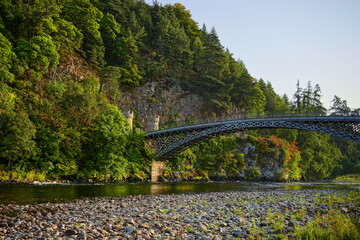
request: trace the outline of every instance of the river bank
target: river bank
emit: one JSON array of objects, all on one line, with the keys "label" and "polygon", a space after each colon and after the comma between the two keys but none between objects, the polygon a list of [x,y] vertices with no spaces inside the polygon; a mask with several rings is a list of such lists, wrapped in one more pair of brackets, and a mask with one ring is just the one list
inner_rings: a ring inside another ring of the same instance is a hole
[{"label": "river bank", "polygon": [[[325,214],[335,210],[352,217],[360,217],[360,210],[353,202],[339,199],[351,199],[348,191],[328,190],[270,190],[268,191],[204,193],[190,194],[148,195],[137,195],[122,197],[79,199],[71,203],[50,203],[27,205],[0,205],[0,239],[53,239],[101,239],[105,238],[116,239],[122,238],[133,239],[170,239],[174,238],[191,239],[199,238],[212,239],[222,239],[249,238],[259,236],[266,236],[273,238],[282,236],[292,238],[296,230],[306,225],[320,214]],[[333,201],[329,202],[330,197]]]}]

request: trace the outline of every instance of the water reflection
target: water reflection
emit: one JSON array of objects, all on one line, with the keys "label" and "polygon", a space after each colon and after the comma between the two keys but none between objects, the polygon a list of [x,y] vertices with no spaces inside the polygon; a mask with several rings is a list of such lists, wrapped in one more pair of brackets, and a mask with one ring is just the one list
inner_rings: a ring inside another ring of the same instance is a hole
[{"label": "water reflection", "polygon": [[345,189],[360,190],[360,183],[313,182],[279,183],[245,182],[211,182],[207,183],[191,182],[185,182],[181,183],[124,183],[102,184],[0,184],[0,204],[8,204],[12,202],[19,204],[26,204],[46,202],[57,202],[72,201],[76,199],[88,197],[114,197],[141,194],[158,194],[208,192],[241,191],[250,191],[276,189],[292,190],[307,189]]}]

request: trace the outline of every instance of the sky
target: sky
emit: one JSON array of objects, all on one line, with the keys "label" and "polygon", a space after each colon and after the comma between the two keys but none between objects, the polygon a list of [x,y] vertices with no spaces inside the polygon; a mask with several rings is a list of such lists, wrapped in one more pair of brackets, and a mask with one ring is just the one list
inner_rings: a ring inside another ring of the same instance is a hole
[{"label": "sky", "polygon": [[[276,92],[280,95],[287,94],[291,99],[296,89],[296,84],[299,79],[301,87],[306,87],[309,80],[312,85],[319,84],[322,91],[322,101],[327,108],[332,105],[331,101],[335,95],[347,101],[349,108],[360,108],[360,0],[220,0],[157,0],[161,5],[180,3],[190,10],[192,17],[202,28],[204,22],[208,29],[215,28],[223,46],[229,49],[235,58],[243,61],[250,74],[257,79],[263,79],[271,82]],[[152,4],[153,0],[146,0],[147,3]]]}]

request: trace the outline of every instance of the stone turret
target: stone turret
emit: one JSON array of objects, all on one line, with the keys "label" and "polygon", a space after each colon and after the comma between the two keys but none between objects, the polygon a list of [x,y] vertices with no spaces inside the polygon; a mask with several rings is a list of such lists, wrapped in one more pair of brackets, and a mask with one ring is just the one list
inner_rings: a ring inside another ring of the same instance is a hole
[{"label": "stone turret", "polygon": [[132,129],[133,131],[133,124],[134,112],[132,111],[127,111],[123,113],[126,118],[128,119],[131,131]]},{"label": "stone turret", "polygon": [[155,116],[147,118],[146,127],[146,132],[150,132],[159,130],[159,123],[160,119],[159,116]]}]

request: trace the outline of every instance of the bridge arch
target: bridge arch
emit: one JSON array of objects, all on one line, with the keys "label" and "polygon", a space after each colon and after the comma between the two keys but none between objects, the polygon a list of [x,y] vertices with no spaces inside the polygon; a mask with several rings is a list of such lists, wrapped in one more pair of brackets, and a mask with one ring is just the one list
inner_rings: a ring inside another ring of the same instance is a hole
[{"label": "bridge arch", "polygon": [[157,150],[157,159],[162,160],[174,156],[201,141],[217,136],[240,131],[256,129],[282,128],[314,131],[352,140],[360,143],[360,117],[328,116],[320,116],[318,117],[288,117],[266,118],[243,119],[192,125],[168,129],[147,133],[148,137],[152,144]]}]

